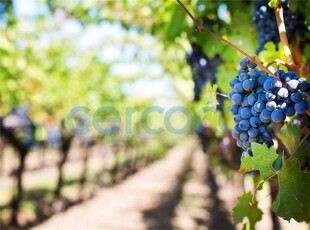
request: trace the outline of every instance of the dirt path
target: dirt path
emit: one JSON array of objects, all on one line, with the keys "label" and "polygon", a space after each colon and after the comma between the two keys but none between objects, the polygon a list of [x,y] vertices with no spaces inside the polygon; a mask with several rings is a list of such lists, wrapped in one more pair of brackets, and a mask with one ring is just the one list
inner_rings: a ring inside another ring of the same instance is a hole
[{"label": "dirt path", "polygon": [[[47,221],[32,229],[114,229],[122,229],[127,230],[136,229],[150,229],[154,224],[154,219],[162,218],[161,227],[169,227],[170,222],[169,218],[174,210],[174,204],[178,204],[178,200],[175,195],[185,175],[190,162],[192,154],[197,145],[194,140],[188,140],[170,151],[167,157],[142,170],[122,183],[111,188],[107,188],[100,190],[94,198],[84,203],[71,208],[65,212],[55,215]],[[165,213],[153,211],[158,207],[163,208],[166,204]]]},{"label": "dirt path", "polygon": [[[196,140],[190,139],[170,150],[165,158],[141,170],[120,184],[110,188],[102,188],[95,197],[88,201],[70,208],[66,212],[60,213],[52,217],[45,222],[32,229],[39,230],[52,230],[57,229],[64,230],[95,229],[110,230],[168,230],[173,229],[188,230],[241,229],[240,225],[234,226],[231,217],[231,211],[242,191],[241,185],[242,175],[236,175],[228,180],[217,168],[213,168],[207,155],[202,152]],[[257,229],[272,229],[268,209],[270,201],[259,204],[264,206],[265,216],[263,220],[257,225]],[[306,225],[282,222],[281,227],[286,230],[297,229],[307,229]]]}]

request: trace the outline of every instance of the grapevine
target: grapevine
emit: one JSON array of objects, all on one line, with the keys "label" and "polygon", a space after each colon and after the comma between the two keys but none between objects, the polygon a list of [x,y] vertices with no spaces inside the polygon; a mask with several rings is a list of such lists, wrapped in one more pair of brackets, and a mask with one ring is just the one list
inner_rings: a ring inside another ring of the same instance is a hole
[{"label": "grapevine", "polygon": [[[274,13],[272,8],[268,5],[269,1],[265,0],[263,1],[254,1],[255,9],[253,20],[255,22],[258,33],[258,40],[259,46],[256,50],[256,53],[260,53],[261,51],[265,49],[265,44],[268,42],[273,42],[278,50],[280,39],[277,24],[276,17]],[[291,12],[287,1],[281,2],[284,13],[285,28],[288,36],[289,40],[294,40],[298,37],[302,36],[307,32],[307,28],[304,23],[305,17],[299,10],[293,13]]]},{"label": "grapevine", "polygon": [[[258,39],[259,43],[256,54],[265,49],[265,44],[269,41],[273,41],[277,48],[281,41],[287,62],[276,59],[265,65],[232,43],[207,29],[202,26],[189,11],[180,0],[177,1],[194,22],[197,31],[205,33],[225,43],[245,56],[239,62],[240,67],[235,77],[230,80],[229,84],[232,90],[227,94],[232,103],[231,110],[235,124],[232,131],[232,135],[239,147],[243,149],[239,173],[251,173],[256,176],[260,175],[264,181],[271,181],[271,178],[277,177],[277,182],[273,181],[273,187],[278,188],[278,194],[273,197],[272,211],[287,220],[293,218],[298,221],[309,220],[309,213],[305,207],[301,207],[303,200],[297,197],[298,193],[305,194],[306,198],[310,196],[305,184],[292,186],[288,184],[294,174],[299,175],[300,180],[309,181],[309,153],[301,149],[308,148],[303,146],[309,146],[309,122],[310,100],[310,86],[306,78],[300,77],[299,69],[306,73],[301,69],[303,65],[300,57],[300,50],[292,53],[290,43],[296,45],[297,37],[304,35],[308,30],[304,24],[305,18],[298,10],[294,13],[290,13],[290,8],[287,2],[281,2],[273,1],[273,7],[268,6],[268,1],[255,1],[256,12],[253,19],[259,31]],[[300,211],[303,215],[292,211],[289,204],[284,202],[285,199],[295,199]],[[235,220],[242,221],[237,205],[233,212]],[[254,228],[254,224],[260,219],[252,219],[248,216],[251,228]],[[269,68],[273,63],[277,63],[276,70],[273,74]],[[291,144],[289,138],[290,134],[295,136]],[[288,70],[280,69],[280,65],[285,66]],[[297,60],[298,67],[296,66],[293,55]],[[255,199],[255,194],[247,198]],[[295,171],[289,173],[289,168]],[[274,140],[278,141],[275,147]],[[301,169],[306,171],[301,173]]]}]

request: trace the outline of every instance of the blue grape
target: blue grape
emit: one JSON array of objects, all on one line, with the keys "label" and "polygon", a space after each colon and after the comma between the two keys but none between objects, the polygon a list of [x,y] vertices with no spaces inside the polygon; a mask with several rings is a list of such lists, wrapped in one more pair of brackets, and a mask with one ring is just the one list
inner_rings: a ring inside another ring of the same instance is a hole
[{"label": "blue grape", "polygon": [[238,75],[240,75],[242,73],[247,73],[247,70],[243,68],[240,68],[238,71]]},{"label": "blue grape", "polygon": [[289,91],[293,92],[297,90],[298,89],[299,81],[295,79],[293,79],[287,82],[287,87]]},{"label": "blue grape", "polygon": [[245,108],[241,108],[241,113],[240,113],[242,118],[245,119],[250,119],[251,116],[252,118],[251,108],[247,107]]},{"label": "blue grape", "polygon": [[246,132],[242,132],[239,136],[239,138],[243,141],[247,141],[249,137],[248,133]]},{"label": "blue grape", "polygon": [[241,68],[246,69],[248,66],[248,58],[245,57],[241,59],[239,63]]},{"label": "blue grape", "polygon": [[245,71],[243,74],[242,72],[239,76],[240,81],[242,82],[250,78],[250,77]]},{"label": "blue grape", "polygon": [[239,139],[239,135],[241,135],[235,130],[233,130],[232,133],[232,137],[235,139]]},{"label": "blue grape", "polygon": [[305,113],[308,109],[308,104],[304,101],[300,101],[302,102],[297,102],[294,107],[294,109],[295,109],[297,113],[301,114]]},{"label": "blue grape", "polygon": [[231,106],[233,107],[230,108],[230,112],[234,115],[238,114],[239,106],[235,104]]},{"label": "blue grape", "polygon": [[257,98],[254,94],[250,94],[247,98],[248,104],[249,106],[253,106],[257,100]]},{"label": "blue grape", "polygon": [[234,104],[237,105],[241,105],[242,101],[243,98],[241,94],[237,93],[235,93],[232,97],[231,99]]},{"label": "blue grape", "polygon": [[268,124],[270,123],[271,119],[272,118],[266,118],[262,116],[262,112],[259,116],[260,119],[263,123]]},{"label": "blue grape", "polygon": [[251,92],[249,91],[253,90],[254,86],[254,81],[247,79],[242,83],[242,85],[244,90],[248,92]]},{"label": "blue grape", "polygon": [[282,87],[282,82],[280,81],[275,81],[274,84],[274,88],[277,88],[278,89]]},{"label": "blue grape", "polygon": [[237,139],[237,142],[236,143],[238,147],[243,148],[243,143],[241,139]]},{"label": "blue grape", "polygon": [[285,120],[285,116],[282,110],[281,109],[278,109],[274,110],[271,114],[271,120],[276,123],[279,123],[284,121]]},{"label": "blue grape", "polygon": [[258,118],[260,117],[252,116],[249,121],[250,121],[250,125],[253,127],[257,128],[258,127],[262,124],[261,120]]},{"label": "blue grape", "polygon": [[260,77],[260,75],[261,75],[259,70],[255,68],[251,69],[249,74],[252,79],[256,79]]},{"label": "blue grape", "polygon": [[284,113],[285,115],[290,117],[293,116],[294,116],[295,112],[296,112],[294,106],[290,105],[292,106],[288,106],[286,111],[284,111]]},{"label": "blue grape", "polygon": [[249,128],[248,132],[248,136],[253,137],[251,138],[256,137],[260,134],[258,133],[260,133],[258,128],[250,127],[252,128]]},{"label": "blue grape", "polygon": [[257,80],[258,82],[258,86],[263,86],[265,81],[266,81],[267,77],[267,76],[263,74],[261,75],[260,76]]},{"label": "blue grape", "polygon": [[249,146],[250,148],[250,142],[248,141],[244,141],[242,144],[244,149],[248,148]]},{"label": "blue grape", "polygon": [[235,84],[240,83],[240,80],[238,78],[234,78],[232,79],[231,79],[229,83],[232,88],[233,88]]},{"label": "blue grape", "polygon": [[267,102],[266,94],[264,93],[259,93],[258,96],[258,100],[263,102]]},{"label": "blue grape", "polygon": [[277,93],[279,99],[281,100],[285,100],[289,95],[289,93],[287,89],[285,88],[280,88],[278,92]]},{"label": "blue grape", "polygon": [[272,138],[272,132],[269,130],[267,128],[263,134],[263,137],[268,140],[271,140]]},{"label": "blue grape", "polygon": [[246,131],[250,128],[250,124],[248,120],[242,120],[241,122],[240,120],[239,127],[240,129]]},{"label": "blue grape", "polygon": [[254,107],[252,107],[251,110],[252,115],[255,116],[259,116],[260,112],[256,111]]},{"label": "blue grape", "polygon": [[238,93],[243,93],[244,91],[242,83],[238,83],[234,85],[234,91]]},{"label": "blue grape", "polygon": [[254,142],[258,142],[259,140],[259,138],[257,137],[249,137],[248,140],[250,143]]},{"label": "blue grape", "polygon": [[262,87],[258,87],[256,90],[256,94],[263,93],[264,92],[264,88]]},{"label": "blue grape", "polygon": [[262,117],[267,120],[270,120],[271,118],[271,112],[269,111],[265,108],[261,113],[260,115],[260,119]]},{"label": "blue grape", "polygon": [[247,98],[247,96],[244,96],[242,101],[241,106],[245,107],[249,106]]},{"label": "blue grape", "polygon": [[274,92],[270,90],[266,92],[266,100],[269,101],[273,101],[276,97],[276,95],[272,93]]},{"label": "blue grape", "polygon": [[288,107],[288,104],[286,102],[282,102],[284,103],[280,104],[280,108],[283,112],[287,111]]},{"label": "blue grape", "polygon": [[296,103],[302,100],[302,95],[298,92],[294,92],[296,93],[292,93],[290,98],[291,98],[292,101]]},{"label": "blue grape", "polygon": [[230,100],[232,97],[235,93],[235,92],[236,91],[232,90],[230,92],[229,90],[228,96]]},{"label": "blue grape", "polygon": [[243,119],[239,113],[235,115],[234,118],[235,123],[238,123]]},{"label": "blue grape", "polygon": [[268,101],[266,104],[266,108],[267,110],[272,112],[273,111],[276,109],[277,105],[275,101]]},{"label": "blue grape", "polygon": [[275,81],[274,79],[268,77],[266,81],[264,82],[263,87],[265,91],[266,89],[266,91],[274,89],[274,85]]},{"label": "blue grape", "polygon": [[262,112],[263,110],[264,108],[265,110],[265,103],[261,101],[257,101],[254,105],[254,109],[258,112]]},{"label": "blue grape", "polygon": [[301,92],[309,93],[310,91],[310,84],[308,82],[304,81],[299,84],[299,88]]}]

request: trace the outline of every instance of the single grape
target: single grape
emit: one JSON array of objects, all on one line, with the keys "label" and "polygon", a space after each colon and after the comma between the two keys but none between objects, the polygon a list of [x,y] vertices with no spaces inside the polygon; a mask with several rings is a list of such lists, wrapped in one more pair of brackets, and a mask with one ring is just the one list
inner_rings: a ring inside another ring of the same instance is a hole
[{"label": "single grape", "polygon": [[243,98],[241,94],[237,93],[235,93],[232,97],[231,99],[234,104],[237,105],[241,105]]},{"label": "single grape", "polygon": [[240,74],[239,75],[239,80],[242,82],[250,78],[250,76],[245,72]]},{"label": "single grape", "polygon": [[234,78],[232,79],[231,79],[229,83],[232,88],[233,88],[235,84],[240,83],[240,80],[238,78]]},{"label": "single grape", "polygon": [[240,129],[246,131],[250,128],[250,124],[248,120],[242,120],[241,122],[240,120],[239,127]]},{"label": "single grape", "polygon": [[240,113],[242,118],[245,119],[250,119],[251,116],[252,118],[251,108],[247,107],[245,108],[241,108],[241,113]]},{"label": "single grape", "polygon": [[242,83],[242,85],[244,90],[248,92],[250,92],[254,87],[254,81],[247,79]]},{"label": "single grape", "polygon": [[300,91],[305,93],[309,93],[310,91],[310,84],[308,82],[304,81],[300,83],[299,86]]},{"label": "single grape", "polygon": [[249,128],[248,132],[248,136],[251,137],[257,137],[259,134],[260,133],[258,128],[250,127],[252,128]]},{"label": "single grape", "polygon": [[292,101],[296,103],[302,100],[302,95],[298,92],[294,92],[296,93],[292,93],[290,98],[291,98]]},{"label": "single grape", "polygon": [[246,132],[242,132],[239,136],[242,141],[247,141],[249,137],[248,133]]},{"label": "single grape", "polygon": [[278,109],[274,110],[271,114],[271,120],[276,123],[279,123],[284,121],[285,120],[285,116],[282,110],[281,109]]},{"label": "single grape", "polygon": [[262,124],[261,119],[260,121],[259,117],[255,116],[252,116],[249,121],[250,121],[250,125],[253,127],[257,128],[258,127]]},{"label": "single grape", "polygon": [[239,106],[235,104],[231,106],[230,111],[233,115],[234,115],[238,114]]},{"label": "single grape", "polygon": [[241,59],[239,65],[240,63],[240,67],[244,69],[246,69],[248,65],[248,58],[245,57]]},{"label": "single grape", "polygon": [[243,93],[244,92],[243,85],[242,83],[238,83],[234,85],[234,91],[238,93]]},{"label": "single grape", "polygon": [[258,112],[262,112],[263,110],[264,108],[265,110],[265,103],[261,101],[258,100],[254,105],[254,109]]},{"label": "single grape", "polygon": [[272,112],[273,111],[276,109],[277,105],[275,101],[268,101],[266,104],[266,108],[267,110]]},{"label": "single grape", "polygon": [[254,68],[252,69],[251,69],[249,74],[252,79],[256,79],[260,77],[260,71],[258,69]]},{"label": "single grape", "polygon": [[257,100],[257,98],[254,94],[250,94],[247,98],[247,101],[249,106],[253,106]]},{"label": "single grape", "polygon": [[282,89],[281,87],[277,93],[278,97],[278,99],[283,100],[284,100],[288,97],[289,93],[287,89],[282,87]]},{"label": "single grape", "polygon": [[308,109],[308,104],[304,101],[299,101],[301,102],[297,102],[294,107],[294,109],[295,109],[297,113],[301,114],[305,113]]},{"label": "single grape", "polygon": [[269,111],[265,108],[261,113],[260,115],[260,119],[262,117],[267,120],[270,120],[271,118],[271,112]]},{"label": "single grape", "polygon": [[288,80],[287,87],[289,91],[294,92],[298,89],[299,81],[295,79],[293,79],[289,81]]},{"label": "single grape", "polygon": [[288,106],[286,111],[284,111],[284,113],[285,115],[290,117],[293,116],[294,116],[295,112],[296,112],[294,106],[292,105],[290,106]]}]

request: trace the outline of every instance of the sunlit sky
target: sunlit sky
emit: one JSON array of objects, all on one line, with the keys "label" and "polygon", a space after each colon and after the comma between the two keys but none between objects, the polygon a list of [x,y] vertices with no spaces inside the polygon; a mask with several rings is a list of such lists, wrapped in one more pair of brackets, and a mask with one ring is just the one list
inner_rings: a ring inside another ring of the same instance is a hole
[{"label": "sunlit sky", "polygon": [[[104,46],[98,53],[98,60],[104,63],[111,63],[110,71],[111,75],[123,77],[130,75],[145,75],[145,77],[137,81],[123,84],[121,90],[125,93],[144,98],[151,97],[161,97],[170,96],[173,90],[172,83],[168,76],[164,77],[164,72],[160,63],[144,63],[132,60],[135,55],[141,60],[146,60],[150,59],[151,55],[147,50],[143,50],[130,43],[126,44],[121,44],[113,44]],[[60,11],[56,11],[55,17],[60,19],[62,23],[61,28],[58,34],[47,32],[41,35],[38,41],[40,45],[48,45],[51,39],[57,37],[69,37],[74,38],[77,47],[81,50],[97,46],[102,39],[108,39],[119,38],[126,35],[130,37],[141,36],[135,29],[125,30],[119,22],[111,23],[104,20],[98,24],[90,24],[83,28],[78,20],[70,18],[66,20],[64,14]],[[47,13],[48,9],[44,4],[40,4],[38,0],[13,0],[14,4],[14,11],[17,17],[24,18],[29,18]],[[154,43],[154,38],[150,35],[145,34],[141,38],[143,43]],[[68,67],[74,67],[75,62],[74,58],[68,58],[67,63]]]}]

